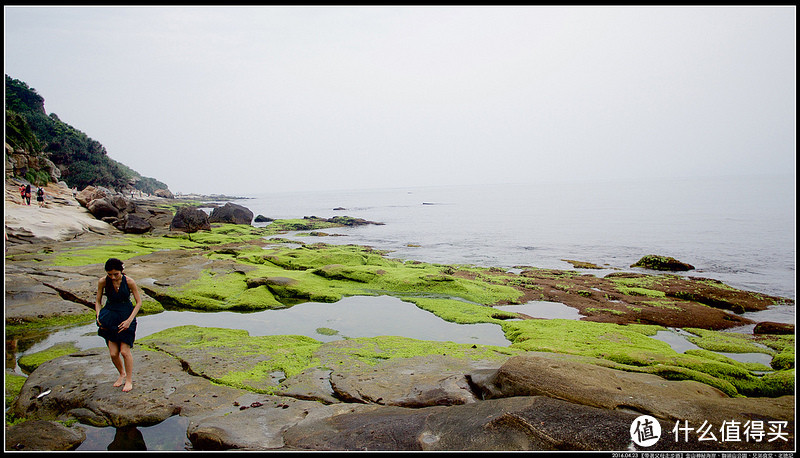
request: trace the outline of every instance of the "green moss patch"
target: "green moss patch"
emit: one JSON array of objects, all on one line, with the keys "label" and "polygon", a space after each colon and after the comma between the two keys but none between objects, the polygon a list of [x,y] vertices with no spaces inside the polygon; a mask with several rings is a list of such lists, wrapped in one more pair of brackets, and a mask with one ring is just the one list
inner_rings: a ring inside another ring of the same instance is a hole
[{"label": "green moss patch", "polygon": [[281,378],[298,374],[303,370],[316,364],[312,356],[313,352],[322,344],[318,341],[304,336],[250,336],[247,331],[218,328],[206,328],[195,326],[182,326],[161,331],[138,340],[138,342],[156,350],[164,351],[180,359],[188,365],[190,371],[203,376],[217,383],[258,392],[272,392],[278,385],[278,372]]},{"label": "green moss patch", "polygon": [[574,260],[562,259],[562,261],[569,263],[575,268],[584,269],[603,269],[603,267],[597,265],[589,262],[581,261]]},{"label": "green moss patch", "polygon": [[[605,359],[610,362],[610,367],[630,371],[651,373],[675,380],[695,380],[716,387],[729,395],[770,396],[793,394],[795,385],[784,376],[761,377],[754,373],[768,368],[762,365],[744,364],[707,351],[695,351],[678,354],[668,344],[649,337],[664,327],[648,325],[620,325],[609,323],[553,319],[541,320],[508,321],[502,324],[506,336],[512,343],[511,347],[531,351],[544,351]],[[707,331],[703,343],[717,351],[745,350],[749,351],[761,347],[744,345],[748,341],[732,333]]]},{"label": "green moss patch", "polygon": [[633,267],[639,267],[656,270],[677,271],[693,270],[695,268],[689,264],[679,261],[672,257],[653,255],[646,255],[630,266]]},{"label": "green moss patch", "polygon": [[633,296],[643,296],[653,298],[663,298],[666,296],[664,292],[654,288],[659,285],[659,281],[669,277],[664,276],[660,277],[652,276],[634,276],[636,277],[609,276],[616,288],[622,294]]},{"label": "green moss patch", "polygon": [[17,362],[20,368],[27,373],[31,373],[42,364],[50,360],[77,352],[79,349],[75,346],[73,342],[67,342],[63,343],[57,344],[45,350],[20,357]]},{"label": "green moss patch", "polygon": [[519,318],[518,314],[513,312],[508,312],[491,307],[454,299],[443,298],[417,297],[404,296],[399,298],[405,301],[413,303],[418,307],[432,313],[446,321],[461,324],[492,323],[500,324],[505,320]]},{"label": "green moss patch", "polygon": [[27,377],[6,372],[5,377],[5,407],[8,409],[19,394],[27,378]]},{"label": "green moss patch", "polygon": [[169,288],[158,293],[157,299],[162,303],[171,307],[211,311],[236,310],[260,310],[272,308],[282,308],[286,306],[278,301],[267,287],[248,288],[245,274],[236,272],[227,274],[204,271],[199,278],[177,288]]},{"label": "green moss patch", "polygon": [[324,344],[308,337],[287,335],[271,336],[250,336],[247,331],[193,326],[180,326],[161,331],[140,339],[138,343],[154,350],[167,352],[185,363],[189,371],[205,377],[217,383],[257,392],[272,393],[277,389],[280,380],[296,375],[309,368],[318,367],[349,369],[356,366],[373,365],[380,361],[397,358],[408,358],[424,355],[440,355],[477,360],[500,360],[525,352],[503,347],[425,341],[401,337],[387,336],[341,340]]},{"label": "green moss patch", "polygon": [[[388,259],[381,252],[358,246],[329,246],[322,243],[293,248],[283,246],[259,247],[240,247],[236,249],[216,250],[209,255],[212,259],[228,259],[255,267],[246,274],[232,273],[224,276],[205,274],[199,279],[177,288],[164,291],[172,303],[189,308],[201,308],[207,310],[272,308],[290,305],[303,301],[334,302],[345,296],[364,295],[390,295],[401,297],[410,293],[460,298],[477,304],[514,303],[523,294],[513,287],[495,283],[492,277],[488,280],[467,278],[453,274],[452,268],[430,264]],[[262,291],[248,290],[247,284],[258,278],[264,278]],[[291,282],[270,282],[269,278],[283,278]]]},{"label": "green moss patch", "polygon": [[373,366],[382,361],[398,358],[407,358],[438,355],[475,360],[493,360],[502,361],[511,356],[524,354],[524,351],[503,347],[420,340],[396,336],[380,336],[365,338],[357,338],[327,343],[321,346],[314,355],[329,369],[343,368],[347,370],[354,367]]},{"label": "green moss patch", "polygon": [[85,313],[69,315],[53,316],[42,318],[38,318],[33,321],[6,321],[5,330],[7,336],[11,336],[41,332],[90,323],[94,321],[96,317],[95,312],[87,308]]},{"label": "green moss patch", "polygon": [[756,343],[752,336],[737,333],[716,331],[697,328],[685,328],[684,330],[694,334],[687,337],[687,340],[704,349],[719,352],[742,353],[757,353],[774,354],[775,352],[769,349],[766,349]]}]

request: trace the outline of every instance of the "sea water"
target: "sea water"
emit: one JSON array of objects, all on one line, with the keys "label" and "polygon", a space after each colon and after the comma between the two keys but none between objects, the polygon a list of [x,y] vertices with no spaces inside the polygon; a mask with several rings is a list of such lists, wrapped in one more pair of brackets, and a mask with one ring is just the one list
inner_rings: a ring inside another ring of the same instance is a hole
[{"label": "sea water", "polygon": [[565,260],[579,260],[605,267],[598,271],[587,271],[599,276],[618,270],[638,271],[629,267],[646,254],[669,255],[696,268],[682,275],[714,278],[737,288],[795,299],[795,177],[786,176],[656,180],[606,181],[467,186],[399,188],[324,192],[291,192],[259,194],[235,201],[257,214],[276,219],[346,215],[385,224],[325,230],[345,237],[321,237],[315,240],[332,244],[357,244],[390,251],[390,257],[445,264],[470,264],[488,267],[513,268],[519,266],[573,269]]}]

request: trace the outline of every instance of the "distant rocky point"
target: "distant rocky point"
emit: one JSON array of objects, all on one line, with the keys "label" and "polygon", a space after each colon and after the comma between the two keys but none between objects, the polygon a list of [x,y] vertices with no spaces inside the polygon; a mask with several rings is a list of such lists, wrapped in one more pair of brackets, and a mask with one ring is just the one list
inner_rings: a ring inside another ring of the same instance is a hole
[{"label": "distant rocky point", "polygon": [[230,196],[222,194],[214,194],[208,195],[192,193],[186,194],[180,193],[176,193],[174,196],[175,199],[188,200],[214,200],[223,201],[245,199],[252,199],[252,197]]}]

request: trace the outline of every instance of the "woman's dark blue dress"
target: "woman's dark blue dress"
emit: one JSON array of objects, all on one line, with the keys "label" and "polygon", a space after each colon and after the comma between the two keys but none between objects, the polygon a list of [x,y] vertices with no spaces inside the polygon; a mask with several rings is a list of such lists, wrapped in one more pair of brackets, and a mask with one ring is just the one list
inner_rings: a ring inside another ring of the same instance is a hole
[{"label": "woman's dark blue dress", "polygon": [[137,322],[135,317],[128,329],[118,333],[118,326],[130,316],[134,308],[133,304],[130,298],[131,292],[128,286],[126,277],[123,275],[121,284],[118,291],[114,291],[112,279],[107,278],[105,292],[107,299],[105,306],[101,309],[98,317],[99,325],[98,334],[107,341],[115,342],[123,342],[133,347]]}]

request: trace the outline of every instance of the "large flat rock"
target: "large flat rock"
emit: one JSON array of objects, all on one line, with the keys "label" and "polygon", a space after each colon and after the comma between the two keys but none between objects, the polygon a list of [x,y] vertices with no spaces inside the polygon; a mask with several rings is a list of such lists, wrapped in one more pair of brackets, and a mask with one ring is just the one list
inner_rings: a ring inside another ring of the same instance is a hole
[{"label": "large flat rock", "polygon": [[472,382],[486,399],[519,396],[546,396],[585,405],[608,409],[625,410],[642,413],[674,422],[680,420],[700,424],[706,421],[720,425],[725,421],[737,420],[743,423],[749,420],[789,421],[793,431],[794,415],[794,396],[785,396],[777,398],[731,398],[715,388],[695,381],[670,381],[655,375],[622,371],[567,359],[537,355],[511,357],[497,372],[476,372],[470,376]]}]

